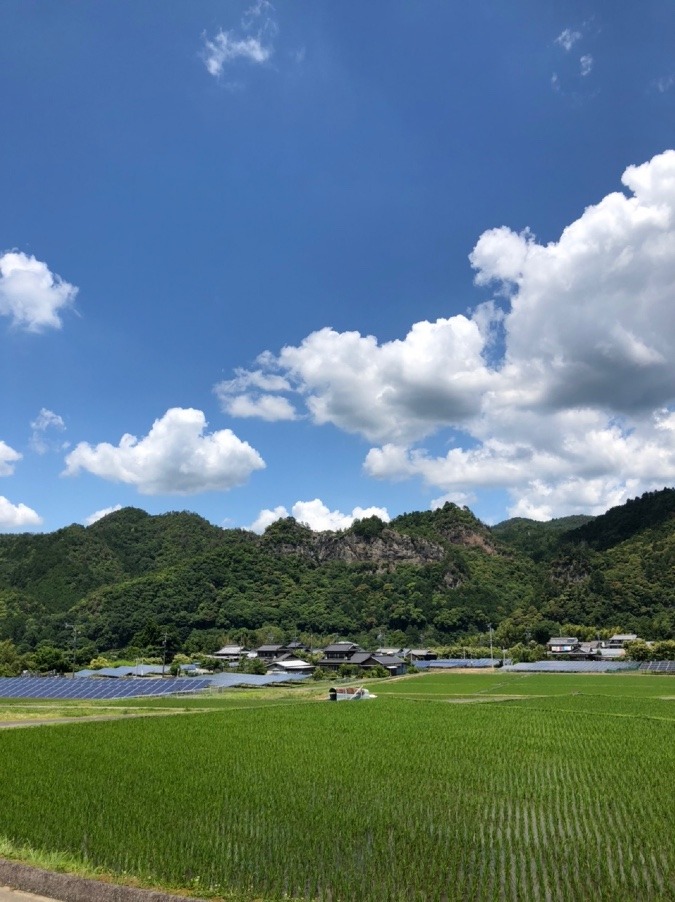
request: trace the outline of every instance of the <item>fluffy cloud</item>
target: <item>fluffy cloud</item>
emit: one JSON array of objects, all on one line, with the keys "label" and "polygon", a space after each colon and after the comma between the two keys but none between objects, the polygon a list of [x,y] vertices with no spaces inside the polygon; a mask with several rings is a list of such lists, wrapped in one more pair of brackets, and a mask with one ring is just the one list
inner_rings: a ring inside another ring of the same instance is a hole
[{"label": "fluffy cloud", "polygon": [[262,395],[255,397],[245,394],[231,398],[223,405],[225,410],[232,416],[244,418],[258,418],[272,422],[284,420],[292,420],[296,418],[296,413],[294,408],[287,398],[270,395]]},{"label": "fluffy cloud", "polygon": [[14,470],[14,464],[22,458],[21,454],[13,449],[3,441],[0,440],[0,476],[8,476],[13,474]]},{"label": "fluffy cloud", "polygon": [[[313,531],[335,531],[345,529],[352,525],[355,520],[373,516],[377,516],[385,522],[389,522],[390,518],[386,509],[375,507],[364,508],[358,507],[354,508],[351,514],[344,514],[338,510],[331,511],[319,498],[308,501],[298,501],[293,505],[291,514],[297,521],[307,524]],[[247,529],[261,534],[274,521],[290,516],[288,510],[281,505],[273,509],[262,510],[257,518]]]},{"label": "fluffy cloud", "polygon": [[297,347],[284,347],[276,359],[266,355],[261,359],[267,366],[276,368],[304,400],[312,420],[318,424],[332,423],[345,431],[361,434],[371,440],[410,440],[432,433],[440,425],[463,421],[473,415],[482,395],[489,387],[492,376],[482,356],[487,342],[480,323],[461,315],[431,323],[421,322],[415,324],[405,339],[379,344],[374,336],[363,336],[356,332],[339,333],[327,327],[312,334]]},{"label": "fluffy cloud", "polygon": [[287,379],[271,373],[264,373],[260,370],[250,372],[238,368],[234,379],[220,382],[214,387],[214,391],[220,400],[222,409],[231,416],[242,417],[256,417],[268,421],[293,420],[297,418],[297,411],[286,397],[270,392],[286,392],[291,390],[291,386]]},{"label": "fluffy cloud", "polygon": [[573,477],[555,485],[546,484],[536,479],[529,485],[527,495],[520,498],[511,508],[509,512],[512,517],[524,517],[545,522],[555,516],[567,516],[575,514],[601,515],[609,508],[625,503],[629,498],[634,497],[646,488],[661,488],[662,485],[649,486],[636,480],[623,481],[610,477],[586,480]]},{"label": "fluffy cloud", "polygon": [[[642,164],[628,167],[622,177],[624,188],[588,207],[555,241],[542,245],[528,229],[518,233],[504,226],[484,232],[470,255],[477,285],[494,289],[495,299],[469,314],[414,324],[404,339],[380,344],[375,337],[323,328],[275,355],[265,352],[250,375],[251,381],[278,380],[279,389],[294,395],[315,424],[330,424],[376,443],[365,459],[365,470],[370,476],[387,479],[423,478],[429,485],[459,497],[486,487],[508,489],[516,513],[528,510],[540,516],[605,507],[637,492],[675,482],[675,245],[675,151],[669,150]],[[433,455],[415,444],[446,427],[452,427],[453,446],[444,455]]]},{"label": "fluffy cloud", "polygon": [[50,271],[47,265],[33,257],[12,250],[0,256],[0,314],[11,318],[13,325],[28,331],[38,332],[48,328],[60,328],[62,324],[60,314],[74,303],[78,289]]},{"label": "fluffy cloud", "polygon": [[24,504],[20,503],[16,505],[11,503],[6,497],[0,495],[0,529],[12,529],[40,525],[43,521],[41,517],[33,510]]},{"label": "fluffy cloud", "polygon": [[621,427],[616,421],[609,421],[600,413],[587,410],[565,412],[544,419],[538,427],[521,415],[509,430],[502,430],[509,439],[490,437],[470,449],[453,448],[445,456],[433,456],[424,451],[390,444],[369,451],[364,465],[367,473],[376,478],[394,480],[420,476],[429,486],[440,487],[448,493],[442,500],[457,500],[457,494],[482,488],[506,488],[512,498],[511,515],[546,519],[551,516],[585,512],[598,513],[642,491],[659,488],[673,481],[675,474],[675,414],[660,412],[638,428]]},{"label": "fluffy cloud", "polygon": [[460,506],[469,506],[475,503],[476,497],[474,493],[470,492],[456,491],[452,491],[432,500],[430,506],[431,510],[436,510],[443,507],[447,503],[451,503]]},{"label": "fluffy cloud", "polygon": [[85,519],[85,525],[89,526],[108,515],[122,509],[122,504],[116,504],[116,505],[101,509],[93,513]]},{"label": "fluffy cloud", "polygon": [[254,471],[264,468],[265,464],[258,452],[228,429],[205,434],[207,423],[202,410],[174,408],[155,421],[147,436],[141,439],[129,434],[123,436],[117,447],[105,442],[94,446],[86,442],[79,443],[66,458],[65,475],[75,475],[84,470],[108,480],[135,485],[142,494],[172,494],[185,495],[208,491],[222,491],[243,484]]},{"label": "fluffy cloud", "polygon": [[268,61],[273,54],[272,40],[277,31],[277,26],[273,16],[273,5],[265,0],[259,0],[253,6],[246,10],[237,28],[229,30],[220,30],[211,41],[205,37],[202,57],[208,72],[215,77],[220,76],[226,66],[239,61],[260,65]]},{"label": "fluffy cloud", "polygon": [[[510,297],[511,309],[505,320],[507,354],[500,375],[500,393],[533,385],[540,407],[554,409],[587,406],[601,407],[623,414],[643,413],[669,402],[673,395],[674,363],[671,350],[675,334],[675,308],[672,303],[675,281],[675,151],[669,151],[640,166],[627,167],[622,180],[633,196],[615,192],[584,211],[581,217],[565,229],[559,240],[543,246],[527,234],[517,235],[507,229],[490,230],[481,236],[471,256],[480,285],[492,281]],[[527,392],[527,403],[532,404],[532,392]]]},{"label": "fluffy cloud", "polygon": [[31,429],[33,430],[30,443],[33,450],[40,454],[46,453],[50,448],[50,444],[46,438],[46,433],[51,430],[55,430],[62,433],[66,428],[65,424],[61,416],[43,407],[35,420],[31,422]]},{"label": "fluffy cloud", "polygon": [[283,506],[278,506],[273,509],[265,509],[261,510],[257,518],[246,529],[259,534],[263,533],[267,527],[278,520],[289,516],[288,510]]}]

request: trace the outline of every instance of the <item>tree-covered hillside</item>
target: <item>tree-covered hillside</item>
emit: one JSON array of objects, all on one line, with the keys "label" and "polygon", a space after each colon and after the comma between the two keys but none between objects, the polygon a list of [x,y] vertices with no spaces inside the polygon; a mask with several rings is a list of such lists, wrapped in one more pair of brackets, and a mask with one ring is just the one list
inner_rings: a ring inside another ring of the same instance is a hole
[{"label": "tree-covered hillside", "polygon": [[216,527],[192,513],[173,513],[155,517],[133,507],[115,512],[89,527],[73,526],[48,535],[0,535],[0,641],[10,638],[23,652],[51,644],[64,648],[74,641],[83,655],[123,649],[156,649],[166,640],[169,650],[212,651],[227,637],[251,641],[261,634],[352,637],[369,644],[425,643],[445,645],[465,641],[495,626],[500,642],[541,641],[567,624],[589,629],[616,628],[635,631],[648,638],[675,637],[675,528],[675,491],[668,489],[639,498],[598,518],[567,518],[546,524],[516,519],[488,529],[467,509],[448,504],[438,510],[405,514],[387,524],[372,516],[339,533],[316,533],[291,518],[273,523],[263,536]]},{"label": "tree-covered hillside", "polygon": [[596,519],[586,515],[575,515],[543,522],[524,518],[514,518],[502,522],[492,527],[492,534],[502,542],[518,549],[536,561],[544,560],[557,550],[562,535]]}]

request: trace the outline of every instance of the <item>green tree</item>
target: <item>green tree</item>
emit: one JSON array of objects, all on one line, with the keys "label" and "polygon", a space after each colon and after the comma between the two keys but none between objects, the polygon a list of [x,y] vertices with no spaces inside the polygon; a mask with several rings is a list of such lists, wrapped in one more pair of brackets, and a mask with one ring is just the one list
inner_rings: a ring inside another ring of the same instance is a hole
[{"label": "green tree", "polygon": [[20,674],[22,669],[22,660],[13,642],[9,640],[0,641],[0,676],[7,677],[16,676]]}]

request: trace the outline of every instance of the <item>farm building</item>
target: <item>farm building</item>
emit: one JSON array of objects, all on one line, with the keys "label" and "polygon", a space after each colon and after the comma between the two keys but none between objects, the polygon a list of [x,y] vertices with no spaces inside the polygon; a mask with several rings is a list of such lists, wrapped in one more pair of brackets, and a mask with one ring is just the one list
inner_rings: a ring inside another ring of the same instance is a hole
[{"label": "farm building", "polygon": [[344,641],[332,644],[326,647],[323,652],[323,657],[319,662],[319,667],[326,669],[337,669],[341,664],[350,663],[350,658],[355,654],[365,652],[358,644]]},{"label": "farm building", "polygon": [[265,645],[262,645],[255,650],[258,657],[264,661],[271,662],[280,656],[284,651],[284,646],[280,644],[269,644]]},{"label": "farm building", "polygon": [[561,654],[568,655],[577,651],[580,647],[580,643],[577,637],[551,637],[547,644],[547,649],[550,655],[559,655]]},{"label": "farm building", "polygon": [[245,647],[240,645],[226,645],[214,653],[213,657],[229,662],[238,662],[246,653]]},{"label": "farm building", "polygon": [[313,671],[314,665],[305,661],[295,657],[291,654],[287,653],[274,660],[268,669],[268,673],[304,673],[308,674]]},{"label": "farm building", "polygon": [[404,659],[410,663],[415,663],[421,661],[430,661],[438,659],[438,654],[428,649],[392,648],[394,647],[382,647],[376,649],[375,654],[381,655],[398,656]]},{"label": "farm building", "polygon": [[359,667],[365,669],[371,669],[379,666],[384,668],[392,675],[400,675],[405,673],[407,668],[406,662],[398,656],[382,655],[375,653],[366,652],[359,650],[346,657],[342,658],[331,659],[327,657],[319,663],[319,667],[326,669],[337,670],[344,664]]}]

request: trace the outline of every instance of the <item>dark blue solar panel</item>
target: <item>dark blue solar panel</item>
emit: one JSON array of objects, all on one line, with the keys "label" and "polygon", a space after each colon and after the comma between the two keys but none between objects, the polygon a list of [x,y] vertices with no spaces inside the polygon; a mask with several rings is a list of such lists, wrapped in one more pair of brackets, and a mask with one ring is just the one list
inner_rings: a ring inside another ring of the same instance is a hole
[{"label": "dark blue solar panel", "polygon": [[17,677],[15,678],[0,678],[0,698],[76,699],[80,700],[113,699],[198,692],[211,688],[210,680],[194,678],[143,679],[111,680],[83,677],[76,679],[60,677]]},{"label": "dark blue solar panel", "polygon": [[271,674],[261,675],[237,673],[223,673],[205,677],[214,688],[225,688],[239,686],[255,686],[259,687],[271,685],[278,683],[301,680],[306,678],[307,674]]},{"label": "dark blue solar panel", "polygon": [[641,663],[639,670],[644,671],[660,673],[675,673],[675,661],[665,660],[667,661],[650,661]]},{"label": "dark blue solar panel", "polygon": [[416,662],[415,665],[418,669],[429,669],[440,668],[445,669],[468,668],[487,668],[500,665],[502,661],[501,657],[495,657],[494,659],[488,658],[468,659],[470,658],[458,659],[440,659],[432,661],[424,661]]},{"label": "dark blue solar panel", "polygon": [[637,670],[639,664],[632,662],[602,661],[541,661],[529,663],[522,663],[506,666],[503,670],[514,672],[540,672],[563,673],[567,672],[576,673],[595,673]]},{"label": "dark blue solar panel", "polygon": [[206,690],[236,686],[265,686],[304,679],[306,674],[275,674],[261,675],[239,674],[220,674],[204,677],[160,678],[133,678],[129,679],[92,677],[82,676],[75,679],[63,677],[30,677],[0,678],[0,698],[30,698],[87,700],[128,698],[150,696],[161,696],[179,693],[193,693]]}]

